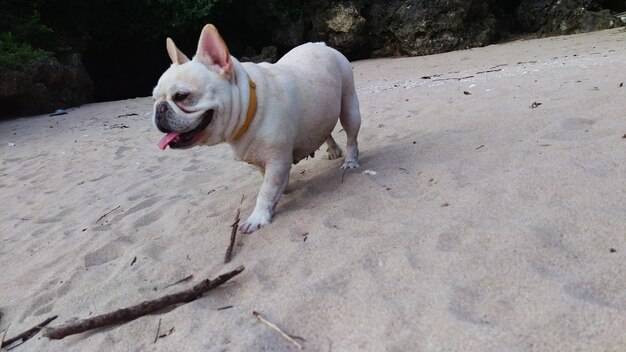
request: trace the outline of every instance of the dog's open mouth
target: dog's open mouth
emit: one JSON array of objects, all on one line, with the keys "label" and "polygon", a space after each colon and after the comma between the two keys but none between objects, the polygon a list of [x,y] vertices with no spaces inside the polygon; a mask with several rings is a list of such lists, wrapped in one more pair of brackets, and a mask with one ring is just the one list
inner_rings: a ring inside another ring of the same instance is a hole
[{"label": "dog's open mouth", "polygon": [[187,148],[193,146],[196,142],[198,137],[206,128],[212,120],[213,116],[213,110],[209,110],[203,114],[201,123],[197,127],[190,131],[186,132],[170,132],[165,135],[158,145],[160,149],[165,150],[168,145],[173,149],[180,149]]}]

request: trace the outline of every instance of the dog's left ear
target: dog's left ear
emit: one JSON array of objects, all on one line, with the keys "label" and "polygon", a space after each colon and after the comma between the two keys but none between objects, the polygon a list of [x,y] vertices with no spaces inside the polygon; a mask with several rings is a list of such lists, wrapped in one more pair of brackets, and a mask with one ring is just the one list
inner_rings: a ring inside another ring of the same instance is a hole
[{"label": "dog's left ear", "polygon": [[223,76],[229,76],[232,71],[232,61],[227,47],[223,39],[220,35],[215,26],[208,24],[203,29],[201,33],[196,54],[194,58],[198,60],[210,69],[215,71]]},{"label": "dog's left ear", "polygon": [[171,38],[167,38],[166,42],[166,46],[168,54],[173,64],[179,64],[179,65],[187,62],[190,61],[176,46],[172,39]]}]

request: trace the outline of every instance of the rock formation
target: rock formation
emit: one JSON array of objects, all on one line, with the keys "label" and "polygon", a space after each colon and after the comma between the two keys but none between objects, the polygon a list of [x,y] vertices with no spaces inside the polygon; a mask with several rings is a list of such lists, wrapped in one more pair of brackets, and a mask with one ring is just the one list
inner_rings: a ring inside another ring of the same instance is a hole
[{"label": "rock formation", "polygon": [[91,80],[81,61],[80,54],[72,54],[60,60],[56,59],[47,59],[29,64],[21,71],[0,67],[0,117],[47,113],[60,108],[68,108],[92,101],[94,88]]}]

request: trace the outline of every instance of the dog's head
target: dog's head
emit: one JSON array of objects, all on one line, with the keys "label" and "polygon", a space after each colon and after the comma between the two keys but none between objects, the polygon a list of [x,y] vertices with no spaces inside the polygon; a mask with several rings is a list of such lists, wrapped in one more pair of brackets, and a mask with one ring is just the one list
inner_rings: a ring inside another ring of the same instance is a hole
[{"label": "dog's head", "polygon": [[165,149],[168,145],[172,148],[183,149],[202,144],[208,145],[217,143],[221,140],[219,135],[224,128],[226,122],[216,118],[230,103],[230,82],[233,66],[230,54],[226,45],[214,25],[206,25],[202,31],[195,56],[190,61],[177,47],[169,37],[166,42],[167,51],[172,62],[170,68],[164,72],[153,91],[154,105],[153,122],[160,131],[166,134],[159,144],[160,149]]}]

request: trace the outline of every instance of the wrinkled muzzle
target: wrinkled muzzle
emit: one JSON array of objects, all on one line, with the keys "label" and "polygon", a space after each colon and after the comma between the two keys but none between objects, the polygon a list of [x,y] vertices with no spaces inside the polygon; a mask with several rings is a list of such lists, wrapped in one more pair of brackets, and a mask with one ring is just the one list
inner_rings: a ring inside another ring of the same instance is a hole
[{"label": "wrinkled muzzle", "polygon": [[175,149],[181,149],[188,148],[196,144],[201,135],[211,122],[213,117],[213,110],[206,111],[200,118],[190,121],[184,116],[178,115],[171,107],[168,102],[163,101],[155,104],[154,118],[154,122],[157,128],[160,131],[166,134],[158,145],[160,149],[164,150],[168,146]]},{"label": "wrinkled muzzle", "polygon": [[197,121],[192,121],[180,116],[172,109],[167,101],[162,101],[155,106],[154,119],[156,127],[163,133],[178,132],[185,132],[191,130],[196,127]]}]

